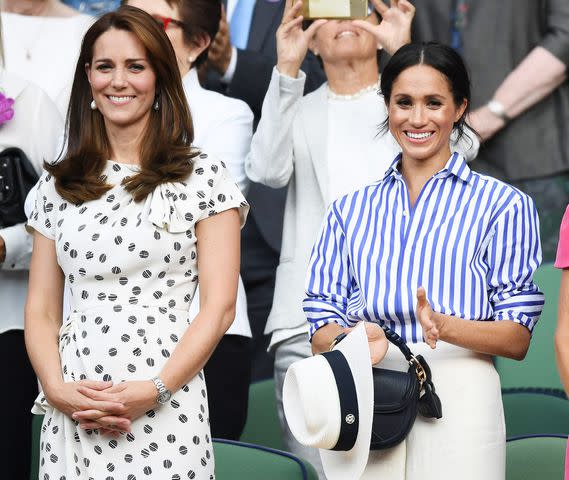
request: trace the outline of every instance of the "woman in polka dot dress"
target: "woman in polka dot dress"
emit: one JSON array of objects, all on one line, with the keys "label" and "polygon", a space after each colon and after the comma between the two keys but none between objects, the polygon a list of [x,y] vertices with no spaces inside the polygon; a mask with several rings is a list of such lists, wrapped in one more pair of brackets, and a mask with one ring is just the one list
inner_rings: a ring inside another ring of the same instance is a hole
[{"label": "woman in polka dot dress", "polygon": [[[214,462],[208,422],[207,397],[202,367],[234,317],[239,261],[239,229],[246,217],[247,204],[227,172],[223,163],[191,148],[192,125],[174,55],[166,35],[150,16],[133,7],[124,7],[99,19],[85,35],[75,75],[68,118],[67,151],[62,161],[48,166],[38,185],[36,204],[28,225],[35,230],[28,302],[26,308],[26,341],[30,357],[43,388],[33,412],[45,414],[41,432],[40,479],[214,479]],[[70,285],[72,313],[61,326],[62,293],[65,279]],[[189,319],[188,311],[198,280],[198,269],[202,294],[199,315]]]}]

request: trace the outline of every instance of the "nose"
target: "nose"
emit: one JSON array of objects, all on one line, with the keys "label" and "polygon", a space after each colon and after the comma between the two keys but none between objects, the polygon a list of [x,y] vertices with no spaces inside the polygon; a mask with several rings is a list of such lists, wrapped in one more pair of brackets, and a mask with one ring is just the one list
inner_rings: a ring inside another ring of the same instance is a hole
[{"label": "nose", "polygon": [[121,68],[116,68],[113,72],[111,83],[112,87],[117,89],[121,89],[125,87],[127,83],[125,70]]},{"label": "nose", "polygon": [[410,123],[415,127],[419,127],[425,125],[427,116],[425,106],[416,104],[413,108],[410,117]]}]

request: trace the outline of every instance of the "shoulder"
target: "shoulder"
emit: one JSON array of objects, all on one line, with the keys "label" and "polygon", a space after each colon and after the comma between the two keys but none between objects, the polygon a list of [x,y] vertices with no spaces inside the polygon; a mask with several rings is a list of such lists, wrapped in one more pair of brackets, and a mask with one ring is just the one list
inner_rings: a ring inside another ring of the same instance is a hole
[{"label": "shoulder", "polygon": [[327,99],[327,88],[328,83],[326,82],[315,90],[303,96],[301,100],[301,104],[302,108],[307,109],[318,107],[324,105]]},{"label": "shoulder", "polygon": [[478,184],[479,193],[478,197],[482,198],[486,197],[493,214],[492,216],[493,220],[497,220],[513,210],[519,210],[533,216],[535,211],[535,206],[532,198],[528,195],[517,188],[507,183],[493,177],[472,171],[473,178],[474,182]]}]

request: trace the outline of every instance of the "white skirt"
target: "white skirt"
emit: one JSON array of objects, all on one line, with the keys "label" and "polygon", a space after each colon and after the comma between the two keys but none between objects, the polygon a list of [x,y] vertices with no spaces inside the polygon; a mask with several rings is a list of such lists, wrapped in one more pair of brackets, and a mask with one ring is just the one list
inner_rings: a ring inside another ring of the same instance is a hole
[{"label": "white skirt", "polygon": [[[423,355],[431,369],[436,390],[442,402],[443,419],[426,419],[419,414],[410,433],[401,444],[388,450],[372,451],[362,480],[376,480],[380,479],[399,480],[499,480],[505,480],[505,428],[499,376],[492,363],[490,356],[477,353],[439,341],[436,350],[431,350],[425,343],[409,345],[415,355]],[[408,366],[402,354],[394,345],[390,344],[387,355],[378,367],[405,371]]]}]

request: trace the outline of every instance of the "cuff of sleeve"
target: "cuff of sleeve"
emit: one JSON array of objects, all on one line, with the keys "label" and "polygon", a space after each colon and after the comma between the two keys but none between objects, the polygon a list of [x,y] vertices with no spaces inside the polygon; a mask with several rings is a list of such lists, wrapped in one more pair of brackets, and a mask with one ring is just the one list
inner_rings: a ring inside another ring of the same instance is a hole
[{"label": "cuff of sleeve", "polygon": [[533,331],[539,319],[539,313],[536,314],[536,316],[530,316],[526,314],[520,312],[516,313],[517,312],[511,311],[502,311],[498,312],[494,317],[494,321],[512,321],[519,324],[524,326],[529,330],[530,334],[533,334]]},{"label": "cuff of sleeve", "polygon": [[281,91],[288,91],[299,94],[301,96],[303,95],[305,82],[306,82],[306,74],[300,69],[297,79],[280,73],[276,66],[273,69],[273,77],[276,77],[278,80],[279,87]]},{"label": "cuff of sleeve", "polygon": [[29,259],[32,248],[32,237],[26,232],[24,224],[19,224],[0,230],[0,235],[4,240],[6,252],[6,257],[4,263],[0,265],[4,269],[16,269],[27,268],[29,265]]},{"label": "cuff of sleeve", "polygon": [[236,47],[232,46],[232,52],[230,62],[226,71],[220,79],[222,83],[227,84],[231,83],[232,80],[235,73],[237,62],[238,52]]},{"label": "cuff of sleeve", "polygon": [[569,44],[566,42],[560,42],[559,39],[547,37],[541,42],[540,46],[548,51],[562,62],[569,68]]}]

